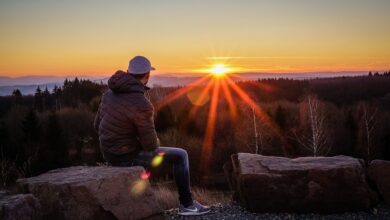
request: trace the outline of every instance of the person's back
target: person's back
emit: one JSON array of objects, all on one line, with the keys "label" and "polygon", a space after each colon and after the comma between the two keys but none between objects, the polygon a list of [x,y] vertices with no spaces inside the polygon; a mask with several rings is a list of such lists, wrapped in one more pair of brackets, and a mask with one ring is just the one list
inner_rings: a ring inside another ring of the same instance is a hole
[{"label": "person's back", "polygon": [[103,94],[100,108],[95,121],[95,129],[98,130],[101,149],[105,159],[112,164],[119,163],[131,159],[142,150],[155,150],[158,146],[158,141],[153,122],[153,106],[146,98],[144,94],[146,87],[132,75],[122,71],[117,71],[108,81],[109,90]]},{"label": "person's back", "polygon": [[188,153],[183,149],[174,147],[160,147],[154,125],[153,116],[154,109],[151,103],[145,96],[146,85],[149,79],[150,71],[155,69],[151,65],[149,60],[141,56],[137,56],[130,60],[128,72],[118,71],[109,79],[108,84],[109,90],[103,94],[101,102],[95,119],[94,126],[99,135],[100,146],[103,156],[107,162],[114,166],[142,166],[146,169],[150,169],[152,160],[155,155],[163,156],[163,164],[173,166],[175,180],[178,190],[180,203],[179,212],[180,215],[201,215],[209,212],[210,208],[202,205],[192,198],[190,186],[190,179]]}]

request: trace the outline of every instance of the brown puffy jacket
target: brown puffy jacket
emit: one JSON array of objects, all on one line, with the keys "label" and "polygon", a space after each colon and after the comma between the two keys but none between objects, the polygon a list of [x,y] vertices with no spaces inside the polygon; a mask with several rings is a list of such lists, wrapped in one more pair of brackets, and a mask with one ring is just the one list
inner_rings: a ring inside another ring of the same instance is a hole
[{"label": "brown puffy jacket", "polygon": [[128,73],[121,71],[117,71],[108,81],[109,90],[103,94],[99,108],[94,122],[94,126],[99,135],[100,146],[103,156],[108,162],[115,163],[130,159],[141,150],[151,151],[157,148],[159,144],[154,125],[153,116],[154,109],[149,100],[145,97],[144,93],[147,88],[138,80]]}]

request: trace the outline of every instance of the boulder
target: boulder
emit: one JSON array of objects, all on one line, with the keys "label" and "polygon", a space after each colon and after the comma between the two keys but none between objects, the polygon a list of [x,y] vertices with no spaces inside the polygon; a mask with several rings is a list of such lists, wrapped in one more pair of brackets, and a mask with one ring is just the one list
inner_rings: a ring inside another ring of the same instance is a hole
[{"label": "boulder", "polygon": [[6,193],[1,193],[0,198],[0,219],[5,220],[24,220],[39,219],[41,218],[40,213],[40,205],[38,199],[31,194],[20,194],[10,195]]},{"label": "boulder", "polygon": [[21,192],[34,194],[40,201],[42,208],[42,214],[44,219],[159,219],[163,218],[163,211],[160,207],[147,179],[141,178],[141,173],[145,170],[141,167],[115,167],[101,166],[97,167],[79,166],[53,170],[35,177],[20,179],[17,182],[18,190]]},{"label": "boulder", "polygon": [[303,213],[307,212],[320,213],[332,213],[361,210],[366,210],[375,204],[377,199],[375,192],[370,189],[367,183],[364,166],[361,160],[346,156],[324,157],[304,157],[292,159],[283,157],[266,156],[244,153],[240,153],[232,156],[231,162],[226,164],[224,168],[231,186],[235,192],[234,197],[238,202],[249,210],[255,212],[292,212]]},{"label": "boulder", "polygon": [[390,161],[378,160],[373,160],[370,164],[369,168],[368,169],[368,173],[370,178],[375,184],[379,192],[383,198],[386,203],[390,205]]}]

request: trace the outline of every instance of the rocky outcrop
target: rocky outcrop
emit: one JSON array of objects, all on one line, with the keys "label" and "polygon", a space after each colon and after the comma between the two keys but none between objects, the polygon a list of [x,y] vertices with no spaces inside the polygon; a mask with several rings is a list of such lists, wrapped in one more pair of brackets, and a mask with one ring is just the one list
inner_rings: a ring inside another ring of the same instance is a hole
[{"label": "rocky outcrop", "polygon": [[163,212],[158,203],[147,179],[140,178],[144,169],[140,167],[95,167],[79,166],[53,170],[35,177],[21,179],[17,181],[19,191],[25,193],[31,193],[38,198],[41,204],[43,218],[48,219],[158,219],[163,218]]},{"label": "rocky outcrop", "polygon": [[370,164],[370,165],[368,169],[368,173],[370,178],[375,184],[380,194],[383,198],[386,203],[390,205],[390,161],[378,160],[373,160]]},{"label": "rocky outcrop", "polygon": [[331,213],[360,210],[364,210],[369,208],[376,203],[376,195],[369,187],[366,181],[366,177],[364,167],[362,161],[354,158],[345,156],[325,157],[304,157],[292,159],[281,157],[266,156],[243,153],[240,153],[232,156],[232,161],[226,164],[224,168],[230,183],[235,192],[234,198],[242,205],[251,211],[258,212],[298,212]]},{"label": "rocky outcrop", "polygon": [[0,219],[5,220],[24,220],[39,219],[41,218],[40,213],[40,205],[38,199],[31,194],[22,194],[10,195],[6,193],[0,193]]}]

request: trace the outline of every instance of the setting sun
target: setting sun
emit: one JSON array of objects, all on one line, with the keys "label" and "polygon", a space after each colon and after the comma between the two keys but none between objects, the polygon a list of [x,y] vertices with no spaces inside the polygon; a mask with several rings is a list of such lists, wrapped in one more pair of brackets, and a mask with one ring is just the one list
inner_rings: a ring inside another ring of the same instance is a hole
[{"label": "setting sun", "polygon": [[214,76],[218,76],[219,77],[224,75],[230,71],[229,67],[228,69],[224,64],[218,64],[214,65],[210,70],[211,72]]}]

